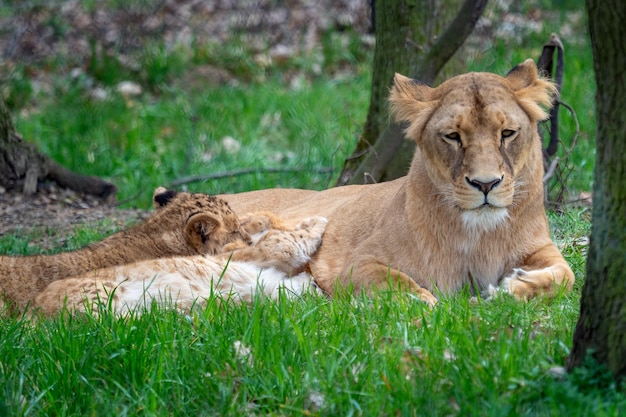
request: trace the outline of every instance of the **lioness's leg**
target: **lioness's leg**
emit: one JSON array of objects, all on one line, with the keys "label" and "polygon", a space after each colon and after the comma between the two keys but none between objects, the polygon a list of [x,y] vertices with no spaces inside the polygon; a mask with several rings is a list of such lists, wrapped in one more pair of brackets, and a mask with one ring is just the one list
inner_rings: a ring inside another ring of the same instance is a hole
[{"label": "lioness's leg", "polygon": [[502,280],[501,288],[513,295],[519,299],[526,299],[543,294],[554,294],[555,290],[560,287],[568,290],[572,288],[575,278],[571,269],[559,251],[554,244],[550,243],[540,249],[528,257],[523,264],[513,270],[513,272]]},{"label": "lioness's leg", "polygon": [[423,301],[433,307],[438,301],[436,297],[428,290],[422,287],[407,275],[400,271],[389,267],[375,261],[361,263],[356,263],[353,267],[345,269],[341,274],[340,281],[343,285],[353,285],[356,291],[363,289],[367,291],[378,288],[379,289],[392,287],[415,294]]}]

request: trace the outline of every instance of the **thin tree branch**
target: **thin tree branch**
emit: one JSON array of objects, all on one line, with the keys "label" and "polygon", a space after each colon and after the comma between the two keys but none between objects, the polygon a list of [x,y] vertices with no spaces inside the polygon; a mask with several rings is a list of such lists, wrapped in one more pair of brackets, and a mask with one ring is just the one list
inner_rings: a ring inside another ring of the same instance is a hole
[{"label": "thin tree branch", "polygon": [[569,111],[573,118],[575,123],[575,133],[570,144],[569,148],[565,150],[565,158],[568,158],[571,153],[575,147],[580,133],[580,127],[576,112],[570,105],[563,101],[559,100],[559,104],[565,107]]},{"label": "thin tree branch", "polygon": [[551,162],[543,177],[543,181],[544,187],[550,179],[554,176],[555,170],[557,166],[559,161],[559,157],[555,157]]},{"label": "thin tree branch", "polygon": [[309,170],[301,168],[265,168],[261,169],[257,168],[247,168],[216,173],[205,175],[185,177],[175,180],[168,184],[166,188],[174,187],[191,183],[222,179],[229,177],[236,177],[246,175],[261,173],[265,174],[272,173],[293,173],[308,172],[323,174],[331,173],[333,172],[332,168],[326,167],[315,170]]}]

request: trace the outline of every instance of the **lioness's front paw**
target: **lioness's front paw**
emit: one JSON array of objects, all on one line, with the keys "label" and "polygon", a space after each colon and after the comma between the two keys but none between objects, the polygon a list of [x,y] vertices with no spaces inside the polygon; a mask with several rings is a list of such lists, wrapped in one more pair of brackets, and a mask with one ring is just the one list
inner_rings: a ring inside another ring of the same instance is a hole
[{"label": "lioness's front paw", "polygon": [[429,291],[423,288],[421,288],[417,291],[417,295],[420,300],[425,303],[430,307],[434,307],[438,302],[438,299]]},{"label": "lioness's front paw", "polygon": [[503,279],[500,288],[504,291],[512,295],[516,298],[521,300],[525,300],[541,294],[553,292],[555,285],[555,278],[553,268],[549,267],[541,269],[529,271],[519,268],[514,268],[512,273]]}]

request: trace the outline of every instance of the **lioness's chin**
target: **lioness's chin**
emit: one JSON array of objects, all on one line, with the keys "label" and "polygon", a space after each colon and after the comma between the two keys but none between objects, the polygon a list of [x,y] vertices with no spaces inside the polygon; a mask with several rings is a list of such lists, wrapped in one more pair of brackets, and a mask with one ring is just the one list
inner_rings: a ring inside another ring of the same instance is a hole
[{"label": "lioness's chin", "polygon": [[506,208],[489,206],[484,206],[470,210],[464,210],[461,215],[464,228],[472,232],[480,231],[485,232],[489,232],[494,230],[499,226],[505,223],[509,217],[509,213]]}]

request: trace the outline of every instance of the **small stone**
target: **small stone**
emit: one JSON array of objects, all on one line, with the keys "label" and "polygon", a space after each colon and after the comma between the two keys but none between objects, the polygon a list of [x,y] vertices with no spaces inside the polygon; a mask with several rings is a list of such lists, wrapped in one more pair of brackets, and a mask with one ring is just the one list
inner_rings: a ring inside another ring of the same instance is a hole
[{"label": "small stone", "polygon": [[558,379],[562,378],[566,375],[567,371],[565,367],[560,366],[556,366],[549,369],[548,370],[548,374]]},{"label": "small stone", "polygon": [[222,138],[221,143],[225,151],[232,154],[238,153],[241,148],[241,145],[239,141],[230,136],[225,136],[227,137]]},{"label": "small stone", "polygon": [[143,91],[141,86],[135,82],[129,81],[123,81],[118,83],[116,87],[116,91],[126,97],[133,97],[141,95]]}]

